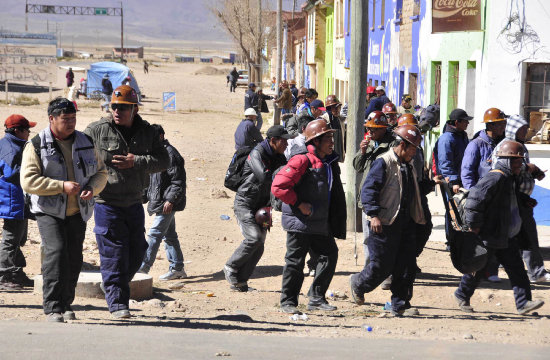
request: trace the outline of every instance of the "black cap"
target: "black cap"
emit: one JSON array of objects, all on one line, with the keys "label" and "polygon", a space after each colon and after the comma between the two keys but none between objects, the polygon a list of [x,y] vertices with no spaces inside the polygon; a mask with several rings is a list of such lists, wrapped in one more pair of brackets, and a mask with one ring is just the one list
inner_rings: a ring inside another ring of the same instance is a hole
[{"label": "black cap", "polygon": [[457,108],[458,109],[455,109],[450,113],[449,118],[450,121],[459,120],[467,120],[469,121],[473,119],[473,117],[469,116],[466,112],[465,110]]},{"label": "black cap", "polygon": [[277,137],[285,139],[289,139],[293,137],[293,136],[289,134],[285,128],[281,125],[274,125],[268,129],[266,135],[268,139],[274,138]]}]

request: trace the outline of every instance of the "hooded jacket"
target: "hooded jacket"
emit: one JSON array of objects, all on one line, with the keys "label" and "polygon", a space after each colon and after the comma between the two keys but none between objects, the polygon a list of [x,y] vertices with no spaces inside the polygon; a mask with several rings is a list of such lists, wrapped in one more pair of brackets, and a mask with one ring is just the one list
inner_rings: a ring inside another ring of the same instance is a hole
[{"label": "hooded jacket", "polygon": [[25,145],[26,141],[21,139],[7,132],[5,137],[0,140],[0,218],[15,219],[24,219],[24,213],[25,201],[23,191],[20,184],[20,173],[23,149]]},{"label": "hooded jacket", "polygon": [[465,189],[470,189],[484,176],[488,173],[491,168],[491,154],[498,143],[487,135],[486,130],[481,130],[467,146],[462,160],[461,171],[461,178],[462,184]]},{"label": "hooded jacket", "polygon": [[437,160],[437,173],[445,177],[449,177],[449,182],[454,185],[461,185],[461,166],[464,154],[468,144],[468,138],[466,132],[457,130],[454,126],[447,126],[445,132],[441,135],[437,141],[436,147],[434,152]]}]

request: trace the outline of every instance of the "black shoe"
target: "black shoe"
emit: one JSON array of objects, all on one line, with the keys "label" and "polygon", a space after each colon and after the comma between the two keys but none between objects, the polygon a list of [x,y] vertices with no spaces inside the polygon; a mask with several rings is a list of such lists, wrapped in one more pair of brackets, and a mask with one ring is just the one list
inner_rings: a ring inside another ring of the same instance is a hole
[{"label": "black shoe", "polygon": [[335,306],[333,306],[327,303],[322,303],[318,304],[308,304],[307,308],[309,311],[318,310],[329,311],[333,311],[337,309],[337,307]]},{"label": "black shoe", "polygon": [[237,275],[234,271],[233,273],[232,269],[228,266],[226,264],[222,270],[224,274],[226,281],[231,285],[235,285],[239,283],[238,278],[237,280]]},{"label": "black shoe", "polygon": [[462,300],[457,297],[455,292],[454,296],[457,303],[461,311],[468,313],[474,313],[474,309],[470,304],[469,298],[468,300]]},{"label": "black shoe", "polygon": [[231,285],[230,288],[232,291],[241,292],[248,292],[250,289],[246,283],[244,284],[239,284]]},{"label": "black shoe", "polygon": [[23,287],[34,287],[34,280],[30,279],[24,272],[20,272],[16,274],[15,274],[12,279],[11,281],[16,284],[18,284]]},{"label": "black shoe", "polygon": [[349,280],[351,293],[354,304],[355,303],[358,305],[362,305],[365,303],[364,294],[357,289],[354,284],[353,275],[351,275]]},{"label": "black shoe", "polygon": [[291,314],[298,314],[302,313],[297,309],[297,307],[293,305],[288,304],[286,305],[281,305],[281,312]]},{"label": "black shoe", "polygon": [[417,274],[422,272],[421,268],[417,267],[419,266],[417,264],[415,267],[415,270]]},{"label": "black shoe", "polygon": [[518,313],[521,315],[525,315],[532,311],[533,311],[543,306],[544,305],[544,301],[540,300],[533,300],[535,301],[529,300],[522,309],[518,309]]}]

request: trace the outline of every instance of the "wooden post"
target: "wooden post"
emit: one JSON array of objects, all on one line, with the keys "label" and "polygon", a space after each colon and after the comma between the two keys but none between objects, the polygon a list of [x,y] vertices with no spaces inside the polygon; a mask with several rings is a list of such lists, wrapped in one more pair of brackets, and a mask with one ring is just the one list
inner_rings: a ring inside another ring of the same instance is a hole
[{"label": "wooden post", "polygon": [[[277,64],[276,68],[277,72],[276,77],[276,82],[275,89],[276,93],[275,97],[277,98],[281,79],[282,52],[282,0],[277,0],[277,17],[276,28],[277,34]],[[280,117],[281,111],[275,103],[274,106],[274,125],[280,125]]]},{"label": "wooden post", "polygon": [[5,93],[6,105],[9,105],[9,101],[7,100],[9,100],[8,91],[8,80],[5,80]]},{"label": "wooden post", "polygon": [[356,231],[358,225],[362,224],[358,215],[357,198],[361,178],[353,167],[353,159],[359,147],[364,126],[366,99],[366,88],[368,73],[368,1],[358,0],[351,0],[351,49],[349,83],[349,105],[347,124],[347,143],[345,164],[346,170],[346,186],[347,222],[347,230]]},{"label": "wooden post", "polygon": [[257,31],[258,44],[257,49],[257,54],[256,54],[258,66],[256,74],[257,74],[257,81],[259,84],[259,88],[262,88],[262,41],[263,37],[261,24],[262,6],[262,0],[258,0],[258,5],[257,3],[258,8]]}]

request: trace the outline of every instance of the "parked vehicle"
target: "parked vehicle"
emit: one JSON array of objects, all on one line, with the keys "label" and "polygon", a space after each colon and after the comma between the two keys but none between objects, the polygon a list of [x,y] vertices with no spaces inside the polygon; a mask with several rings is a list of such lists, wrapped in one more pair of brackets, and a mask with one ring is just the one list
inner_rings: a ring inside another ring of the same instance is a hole
[{"label": "parked vehicle", "polygon": [[239,76],[238,80],[237,81],[237,86],[248,86],[249,80],[248,70],[240,69],[242,70],[238,70]]}]

